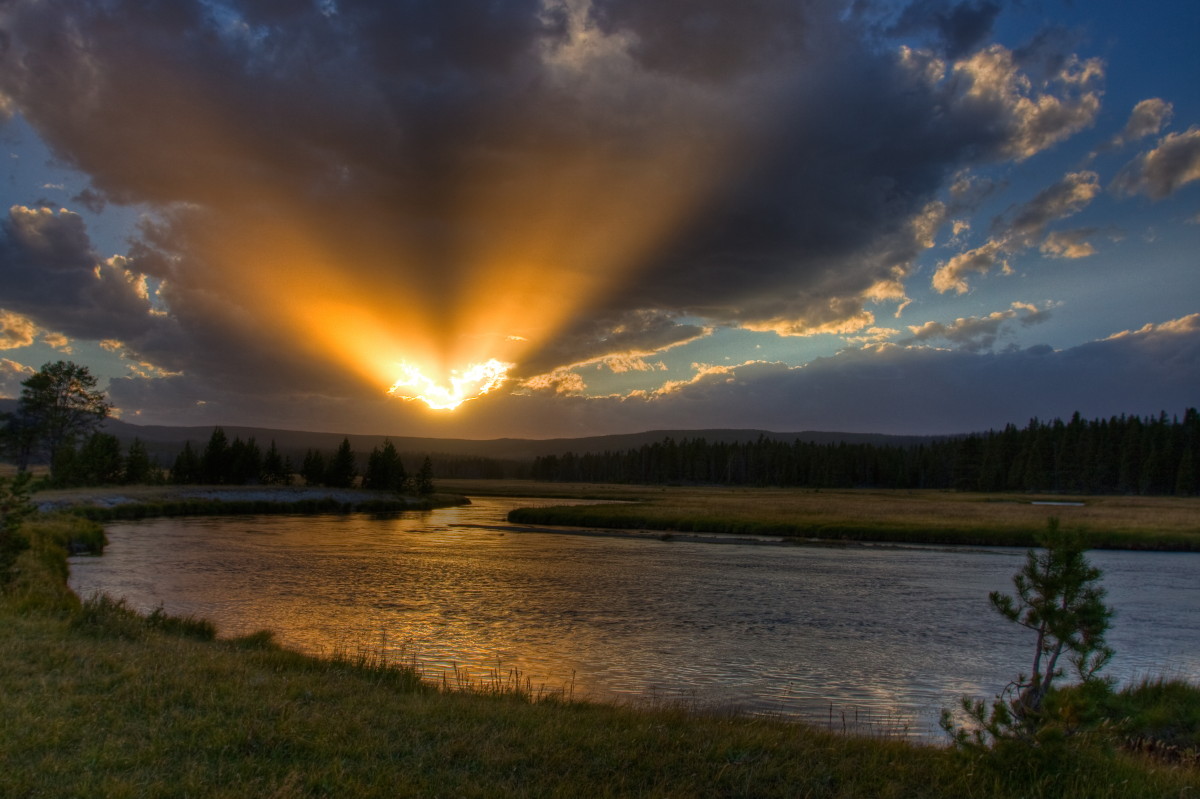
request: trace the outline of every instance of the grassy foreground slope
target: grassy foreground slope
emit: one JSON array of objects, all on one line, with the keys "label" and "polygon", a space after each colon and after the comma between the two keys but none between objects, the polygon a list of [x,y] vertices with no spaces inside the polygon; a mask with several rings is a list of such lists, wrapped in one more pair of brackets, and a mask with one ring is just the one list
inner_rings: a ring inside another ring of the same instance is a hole
[{"label": "grassy foreground slope", "polygon": [[1059,518],[1064,529],[1081,531],[1089,548],[1200,551],[1200,497],[1071,496],[988,494],[926,490],[831,490],[542,483],[526,481],[445,481],[438,481],[445,489],[465,494],[554,497],[579,497],[627,501],[621,504],[587,505],[520,509],[509,514],[512,522],[617,529],[773,535],[841,540],[1017,546],[1032,546],[1051,516]]},{"label": "grassy foreground slope", "polygon": [[24,526],[32,546],[20,554],[4,581],[0,607],[0,796],[77,797],[537,796],[970,797],[1044,796],[1143,797],[1184,796],[1195,784],[1196,772],[1096,747],[1081,748],[1051,762],[973,758],[935,746],[842,736],[775,720],[695,716],[682,711],[638,709],[532,697],[518,688],[483,685],[473,691],[447,690],[422,682],[414,670],[381,665],[366,656],[321,660],[280,649],[265,634],[219,641],[208,623],[156,614],[140,616],[111,601],[80,602],[67,588],[65,546],[72,541],[97,548],[103,536],[96,524],[71,516],[39,516]]}]

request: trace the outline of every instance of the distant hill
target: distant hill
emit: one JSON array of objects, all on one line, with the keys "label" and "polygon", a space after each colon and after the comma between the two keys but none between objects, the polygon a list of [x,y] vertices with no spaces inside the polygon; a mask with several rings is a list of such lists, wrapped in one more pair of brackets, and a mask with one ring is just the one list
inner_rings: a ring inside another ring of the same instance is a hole
[{"label": "distant hill", "polygon": [[[702,438],[710,442],[732,443],[765,439],[789,442],[797,440],[818,443],[862,443],[880,445],[911,445],[946,437],[912,436],[811,431],[783,432],[748,429],[658,430],[634,433],[576,438],[531,439],[505,438],[487,440],[371,435],[359,435],[222,425],[228,438],[254,439],[263,450],[274,440],[278,449],[298,463],[309,448],[331,453],[347,436],[354,450],[362,457],[388,438],[400,453],[442,455],[466,458],[487,458],[512,461],[530,461],[539,456],[627,450],[671,438],[676,440]],[[108,419],[102,428],[126,444],[137,437],[152,456],[168,467],[188,440],[194,448],[202,449],[212,434],[213,426],[175,426],[137,425],[117,419]],[[0,413],[15,410],[16,400],[0,399]]]}]

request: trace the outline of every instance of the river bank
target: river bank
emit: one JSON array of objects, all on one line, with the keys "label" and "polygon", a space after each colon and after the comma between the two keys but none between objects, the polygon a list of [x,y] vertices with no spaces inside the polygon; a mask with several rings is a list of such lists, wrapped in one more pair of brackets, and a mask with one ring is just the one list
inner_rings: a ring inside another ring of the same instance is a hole
[{"label": "river bank", "polygon": [[398,495],[390,492],[308,486],[251,486],[134,485],[130,486],[108,486],[44,490],[33,494],[32,501],[40,512],[68,511],[99,521],[144,518],[154,516],[296,513],[394,512],[409,510],[424,510],[470,503],[464,495],[441,492],[426,496]]},{"label": "river bank", "polygon": [[528,496],[623,500],[619,503],[519,509],[509,515],[512,523],[651,531],[667,535],[697,533],[916,544],[1032,547],[1051,516],[1059,519],[1064,529],[1080,533],[1090,548],[1191,552],[1200,551],[1200,497],[1102,496],[902,490],[834,490],[544,483],[528,481],[449,481],[443,481],[445,489],[480,496]]},{"label": "river bank", "polygon": [[210,623],[158,613],[139,615],[110,600],[81,601],[66,588],[65,541],[92,522],[55,514],[36,518],[24,527],[32,545],[17,561],[0,594],[0,669],[7,689],[0,693],[0,749],[6,756],[0,775],[0,795],[75,796],[522,796],[989,797],[1030,796],[1155,797],[1180,795],[1195,783],[1195,770],[1091,744],[1068,748],[1050,761],[1028,760],[1001,753],[969,757],[947,748],[881,738],[848,736],[769,718],[697,714],[678,707],[633,707],[577,701],[568,694],[534,692],[515,675],[430,685],[415,666],[388,665],[368,651],[314,658],[282,649],[265,632],[216,640]]}]

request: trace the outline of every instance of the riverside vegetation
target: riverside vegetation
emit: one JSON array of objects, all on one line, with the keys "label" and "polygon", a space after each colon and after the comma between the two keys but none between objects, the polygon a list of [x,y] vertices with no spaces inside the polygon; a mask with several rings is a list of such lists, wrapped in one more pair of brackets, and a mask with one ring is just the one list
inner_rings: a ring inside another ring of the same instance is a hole
[{"label": "riverside vegetation", "polygon": [[30,514],[22,484],[0,484],[0,545],[8,554],[0,599],[0,670],[3,674],[0,795],[10,796],[573,796],[1006,797],[1011,796],[1184,797],[1200,785],[1195,755],[1200,727],[1200,689],[1177,682],[1153,682],[1089,699],[1081,734],[1023,746],[940,746],[876,737],[851,737],[781,720],[689,712],[675,707],[633,707],[589,703],[561,693],[535,692],[515,674],[453,684],[423,680],[417,664],[388,664],[367,651],[317,659],[279,648],[266,632],[222,641],[204,620],[174,617],[158,611],[143,616],[105,597],[81,601],[67,588],[67,550],[99,551],[105,539],[98,523],[69,514]]},{"label": "riverside vegetation", "polygon": [[438,483],[444,490],[476,495],[566,497],[616,501],[603,504],[520,508],[509,513],[510,522],[625,530],[653,530],[669,534],[697,532],[851,541],[1012,546],[1033,547],[1051,515],[1061,517],[1063,526],[1080,534],[1087,548],[1200,551],[1200,497],[1021,495],[931,490],[836,490],[540,483],[523,481],[449,480]]}]

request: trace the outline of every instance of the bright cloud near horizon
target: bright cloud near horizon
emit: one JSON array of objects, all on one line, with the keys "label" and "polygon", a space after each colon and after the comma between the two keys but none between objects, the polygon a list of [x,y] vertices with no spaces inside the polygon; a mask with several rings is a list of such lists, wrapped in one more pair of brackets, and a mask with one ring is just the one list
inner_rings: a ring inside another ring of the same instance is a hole
[{"label": "bright cloud near horizon", "polygon": [[45,362],[69,357],[101,375],[123,419],[143,424],[242,424],[343,432],[483,438],[580,436],[663,428],[953,433],[1058,416],[1175,413],[1200,403],[1200,13],[1194,2],[1102,2],[959,0],[523,0],[399,3],[359,0],[12,0],[0,6],[0,142],[7,170],[0,197],[0,396],[17,396],[21,380]]}]

